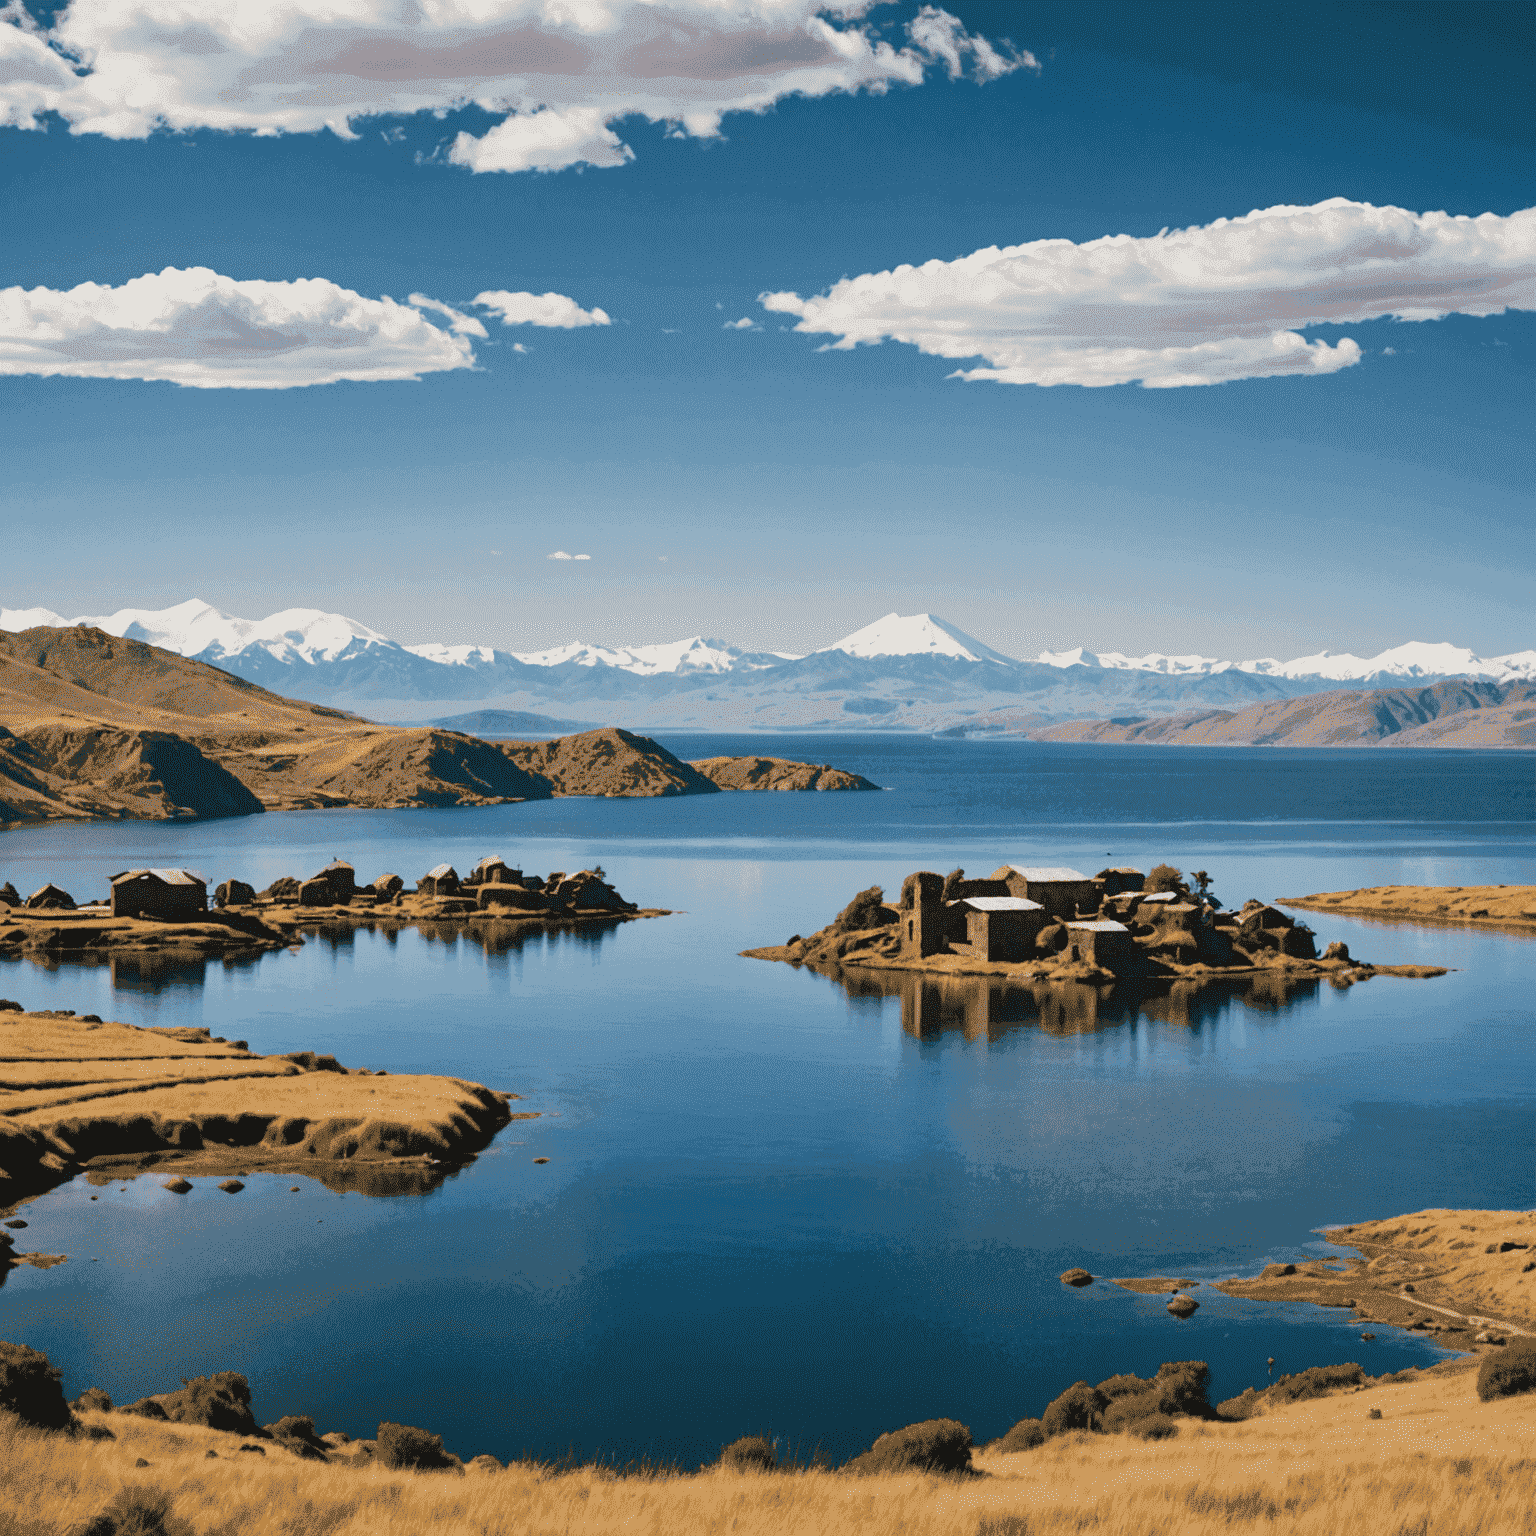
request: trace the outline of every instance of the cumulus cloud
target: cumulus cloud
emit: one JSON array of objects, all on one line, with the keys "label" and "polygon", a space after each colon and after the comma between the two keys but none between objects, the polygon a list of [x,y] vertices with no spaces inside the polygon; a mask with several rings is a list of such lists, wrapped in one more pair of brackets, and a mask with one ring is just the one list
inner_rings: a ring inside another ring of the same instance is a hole
[{"label": "cumulus cloud", "polygon": [[475,317],[466,315],[446,304],[419,293],[412,293],[408,298],[408,303],[417,308],[440,314],[449,320],[451,329],[455,334],[473,336],[484,340],[488,334],[482,322]]},{"label": "cumulus cloud", "polygon": [[[417,295],[410,306],[364,296],[326,280],[238,281],[205,268],[167,269],[113,287],[89,282],[68,290],[8,288],[0,290],[0,374],[167,381],[198,388],[280,389],[345,381],[415,380],[427,373],[473,367],[470,335],[486,333],[478,321]],[[449,330],[435,325],[420,312],[424,307],[456,318]]]},{"label": "cumulus cloud", "polygon": [[751,317],[743,317],[733,322],[725,322],[722,328],[726,330],[756,330],[760,328]]},{"label": "cumulus cloud", "polygon": [[578,554],[572,554],[562,551],[557,551],[550,554],[545,558],[555,561],[587,561],[591,558],[589,554],[582,553]]},{"label": "cumulus cloud", "polygon": [[759,299],[769,311],[798,316],[797,332],[834,335],[836,350],[893,339],[946,359],[983,358],[988,365],[956,371],[955,378],[1025,384],[1103,386],[1138,381],[1149,387],[1177,387],[1283,374],[1326,374],[1358,363],[1362,351],[1353,339],[1305,341],[1302,328],[1389,318],[1412,321],[1536,308],[1536,208],[1504,216],[1453,217],[1333,199],[1310,207],[1278,206],[1203,226],[1141,238],[1111,236],[1085,243],[1045,240],[843,279],[817,297],[765,292]]},{"label": "cumulus cloud", "polygon": [[608,314],[599,307],[584,311],[572,298],[553,292],[538,295],[528,292],[498,291],[482,291],[472,302],[477,307],[489,309],[500,316],[504,325],[510,326],[526,324],[540,327],[569,329],[592,326],[607,326],[612,323]]},{"label": "cumulus cloud", "polygon": [[866,18],[870,0],[537,0],[286,0],[283,5],[201,0],[68,0],[45,32],[18,0],[0,8],[0,123],[37,128],[44,113],[58,112],[75,132],[141,139],[159,127],[249,130],[261,134],[329,130],[349,138],[359,117],[448,111],[474,103],[502,120],[480,136],[460,132],[448,150],[449,161],[476,171],[551,171],[575,165],[615,168],[634,157],[611,126],[634,114],[696,136],[715,136],[725,113],[764,110],[780,99],[920,84],[929,67],[982,82],[1037,65],[1032,56],[969,34],[953,15],[927,4],[908,25],[902,47],[880,37]]}]

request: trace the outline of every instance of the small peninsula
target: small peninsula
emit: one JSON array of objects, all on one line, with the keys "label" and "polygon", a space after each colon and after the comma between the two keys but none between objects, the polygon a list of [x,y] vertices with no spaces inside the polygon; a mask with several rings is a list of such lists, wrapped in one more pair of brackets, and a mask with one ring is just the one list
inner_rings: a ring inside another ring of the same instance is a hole
[{"label": "small peninsula", "polygon": [[1473,926],[1483,928],[1536,932],[1536,885],[1489,885],[1468,887],[1384,886],[1276,899],[1279,906],[1396,923],[1410,923],[1426,926]]},{"label": "small peninsula", "polygon": [[906,876],[897,905],[888,905],[879,886],[859,893],[831,923],[806,937],[795,935],[782,944],[743,951],[744,956],[824,969],[842,967],[1097,985],[1172,980],[1198,984],[1281,972],[1288,978],[1323,977],[1343,987],[1379,975],[1425,978],[1445,975],[1444,967],[1413,965],[1377,966],[1352,957],[1346,944],[1333,942],[1319,956],[1312,930],[1271,904],[1251,899],[1236,911],[1222,907],[1209,892],[1209,876],[1199,871],[1187,883],[1179,870],[1160,864],[1148,875],[1131,868],[1105,869],[1091,877],[1071,868],[1003,865],[983,879],[970,879],[958,868],[945,877],[925,870]]},{"label": "small peninsula", "polygon": [[251,1052],[245,1041],[214,1038],[206,1028],[142,1027],[55,1011],[28,1013],[11,1006],[0,1013],[0,1209],[82,1174],[103,1180],[156,1166],[169,1174],[224,1178],[257,1169],[312,1176],[334,1189],[388,1195],[426,1190],[479,1151],[513,1118],[513,1095],[453,1077],[349,1070],[333,1057],[308,1051],[268,1057]]}]

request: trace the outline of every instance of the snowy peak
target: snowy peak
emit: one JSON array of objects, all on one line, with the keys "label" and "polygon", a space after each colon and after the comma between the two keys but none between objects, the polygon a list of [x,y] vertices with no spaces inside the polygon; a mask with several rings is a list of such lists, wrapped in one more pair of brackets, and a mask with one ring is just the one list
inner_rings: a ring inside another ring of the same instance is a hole
[{"label": "snowy peak", "polygon": [[958,628],[928,613],[905,616],[893,612],[848,636],[823,651],[838,651],[862,659],[917,655],[941,656],[974,662],[989,662],[1010,667],[1018,665],[1014,660],[990,648]]},{"label": "snowy peak", "polygon": [[233,617],[196,598],[163,610],[122,609],[111,615],[64,618],[46,609],[13,610],[0,608],[0,629],[12,631],[43,625],[50,627],[91,626],[120,637],[141,641],[178,654],[216,662],[258,648],[282,663],[330,661],[368,645],[389,644],[385,637],[343,616],[312,609],[288,609],[256,622]]},{"label": "snowy peak", "polygon": [[[551,667],[572,664],[588,667],[611,667],[641,675],[684,673],[723,673],[741,670],[761,670],[794,658],[775,653],[748,652],[719,639],[696,636],[681,641],[621,648],[610,648],[578,642],[535,653],[513,653],[518,661],[528,665]],[[427,648],[413,648],[423,655]]]}]

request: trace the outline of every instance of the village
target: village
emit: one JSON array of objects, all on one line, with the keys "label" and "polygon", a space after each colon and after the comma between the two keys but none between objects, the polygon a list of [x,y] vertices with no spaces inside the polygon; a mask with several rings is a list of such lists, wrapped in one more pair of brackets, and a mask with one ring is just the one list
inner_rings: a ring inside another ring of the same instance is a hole
[{"label": "village", "polygon": [[1344,986],[1373,974],[1444,975],[1441,968],[1416,966],[1377,967],[1352,959],[1344,942],[1330,943],[1319,957],[1314,932],[1275,905],[1252,899],[1237,910],[1226,909],[1210,891],[1210,877],[1201,870],[1189,878],[1167,864],[1146,873],[1130,867],[1106,868],[1091,877],[1071,867],[1004,864],[982,879],[920,870],[905,877],[896,906],[887,905],[880,886],[859,893],[826,928],[779,945],[745,951],[745,956],[824,968],[836,966],[1093,983],[1212,978],[1273,971],[1325,976]]},{"label": "village", "polygon": [[64,888],[49,882],[23,899],[9,881],[0,886],[0,955],[23,952],[58,958],[104,951],[177,950],[207,955],[257,952],[301,944],[303,929],[336,924],[529,924],[560,927],[668,914],[626,901],[598,869],[531,875],[495,855],[483,858],[463,877],[446,862],[420,875],[409,892],[401,876],[388,872],[360,885],[353,865],[338,857],[306,880],[283,876],[258,893],[249,883],[231,877],[210,890],[205,875],[187,868],[126,869],[110,876],[103,900],[79,902]]}]

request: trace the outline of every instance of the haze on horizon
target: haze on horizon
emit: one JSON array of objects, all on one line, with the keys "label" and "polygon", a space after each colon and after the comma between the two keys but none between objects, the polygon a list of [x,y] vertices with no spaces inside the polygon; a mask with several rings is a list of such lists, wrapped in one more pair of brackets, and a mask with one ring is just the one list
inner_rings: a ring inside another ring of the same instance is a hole
[{"label": "haze on horizon", "polygon": [[[710,19],[661,71],[625,62],[666,47],[639,4],[616,3],[609,30],[575,39],[544,0],[498,0],[448,78],[444,39],[379,3],[342,40],[307,1],[234,38],[213,0],[184,8],[220,47],[183,50],[127,6],[10,4],[0,14],[0,123],[8,250],[0,274],[0,385],[7,608],[76,613],[171,607],[195,593],[231,614],[311,607],[346,615],[406,644],[485,645],[524,654],[581,640],[616,647],[716,634],[745,649],[812,651],[886,613],[936,613],[1007,657],[1052,651],[1285,658],[1445,641],[1494,658],[1532,646],[1531,388],[1536,342],[1536,212],[1530,204],[1532,24],[1515,5],[1304,7],[1273,18],[1123,5],[743,5],[733,24]],[[586,47],[587,72],[511,75],[494,28],[532,19],[551,47]],[[317,30],[306,110],[275,85],[305,17]],[[231,94],[224,68],[268,85]]]}]

